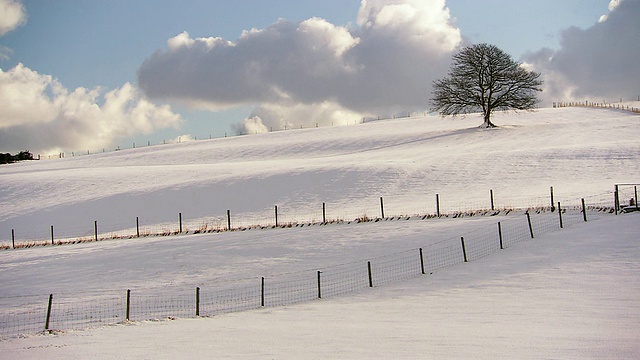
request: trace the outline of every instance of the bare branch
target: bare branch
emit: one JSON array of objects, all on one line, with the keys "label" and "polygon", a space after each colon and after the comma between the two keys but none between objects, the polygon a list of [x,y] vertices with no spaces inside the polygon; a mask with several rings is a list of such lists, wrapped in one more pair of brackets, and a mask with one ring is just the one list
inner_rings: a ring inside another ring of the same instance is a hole
[{"label": "bare branch", "polygon": [[485,121],[485,126],[494,126],[489,119],[494,110],[529,110],[534,108],[538,102],[536,93],[541,91],[542,81],[539,73],[525,70],[520,64],[512,60],[510,56],[495,46],[486,44],[480,44],[461,49],[461,51],[453,55],[453,64],[447,77],[433,82],[432,110],[444,115],[454,115],[482,111]]}]

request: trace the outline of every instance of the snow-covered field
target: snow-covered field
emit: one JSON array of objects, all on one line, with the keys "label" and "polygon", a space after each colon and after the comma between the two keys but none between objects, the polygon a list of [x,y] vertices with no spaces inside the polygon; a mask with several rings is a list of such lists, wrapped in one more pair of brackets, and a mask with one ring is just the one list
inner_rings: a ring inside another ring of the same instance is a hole
[{"label": "snow-covered field", "polygon": [[[234,226],[274,223],[274,205],[278,206],[280,223],[321,221],[323,202],[329,219],[379,218],[381,196],[387,216],[435,213],[436,193],[443,213],[490,207],[489,189],[493,190],[497,208],[549,206],[549,188],[553,185],[557,201],[574,207],[582,197],[591,205],[613,206],[613,183],[639,183],[640,165],[640,116],[623,111],[564,107],[521,114],[497,114],[498,129],[478,129],[479,117],[444,119],[434,117],[388,120],[352,126],[299,130],[143,148],[86,156],[17,164],[0,168],[0,241],[7,245],[13,228],[19,240],[48,239],[51,225],[55,225],[57,236],[92,236],[96,220],[102,234],[133,228],[136,216],[146,225],[176,226],[179,212],[192,231],[204,225],[225,227],[225,210],[232,210]],[[639,358],[640,329],[639,225],[637,212],[617,216],[590,211],[591,222],[576,221],[561,231],[548,230],[557,213],[536,214],[547,229],[534,239],[510,244],[507,249],[401,282],[370,288],[366,285],[351,294],[292,305],[178,321],[142,322],[50,335],[11,337],[0,340],[0,351],[12,358],[174,358],[178,357],[311,358]],[[383,259],[391,254],[431,247],[445,240],[495,232],[495,223],[522,224],[523,212],[502,213],[496,216],[401,220],[144,238],[2,251],[0,261],[3,276],[0,301],[5,307],[18,298],[45,299],[50,292],[72,298],[93,298],[100,294],[155,291],[208,288],[302,274]]]}]

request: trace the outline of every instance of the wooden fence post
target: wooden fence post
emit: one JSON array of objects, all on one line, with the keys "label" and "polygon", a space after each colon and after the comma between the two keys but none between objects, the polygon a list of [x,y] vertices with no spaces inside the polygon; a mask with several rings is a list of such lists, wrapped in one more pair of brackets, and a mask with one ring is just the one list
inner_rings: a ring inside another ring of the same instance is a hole
[{"label": "wooden fence post", "polygon": [[372,272],[371,266],[371,262],[369,260],[367,264],[368,268],[368,273],[369,283],[369,287],[373,287]]},{"label": "wooden fence post", "polygon": [[126,315],[125,320],[128,321],[130,320],[130,297],[131,291],[132,290],[128,289],[126,295]]},{"label": "wooden fence post", "polygon": [[12,248],[15,249],[15,231],[16,230],[12,229]]},{"label": "wooden fence post", "polygon": [[317,280],[318,294],[318,298],[321,299],[321,271],[317,271]]},{"label": "wooden fence post", "polygon": [[325,202],[323,202],[322,207],[322,211],[323,223],[327,224],[326,223],[326,206]]},{"label": "wooden fence post", "polygon": [[491,206],[491,209],[492,211],[495,210],[494,203],[494,194],[492,189],[490,189]]},{"label": "wooden fence post", "polygon": [[562,230],[563,226],[563,223],[561,207],[561,203],[559,201],[558,203],[558,207],[559,221],[560,227]]},{"label": "wooden fence post", "polygon": [[180,211],[179,216],[179,233],[182,233],[183,232],[182,223],[182,214]]},{"label": "wooden fence post", "polygon": [[421,248],[419,248],[420,257],[421,269],[422,274],[425,274],[424,262],[423,249]]},{"label": "wooden fence post", "polygon": [[531,238],[533,239],[534,238],[534,234],[532,224],[530,215],[528,211],[526,213],[529,229]]},{"label": "wooden fence post", "polygon": [[276,204],[274,209],[275,215],[275,227],[278,227],[278,207]]},{"label": "wooden fence post", "polygon": [[461,242],[463,253],[464,261],[465,263],[469,261],[468,260],[466,250],[464,239],[464,237],[461,237]]},{"label": "wooden fence post", "polygon": [[386,218],[385,217],[384,208],[383,197],[380,197],[381,216],[382,219]]},{"label": "wooden fence post", "polygon": [[46,316],[45,329],[43,330],[48,331],[49,331],[50,319],[52,306],[53,294],[50,294],[48,302],[47,312]]},{"label": "wooden fence post", "polygon": [[437,217],[440,217],[440,209],[439,194],[436,194],[436,213]]},{"label": "wooden fence post", "polygon": [[200,287],[196,287],[196,303],[195,316],[198,317],[200,316]]},{"label": "wooden fence post", "polygon": [[227,230],[230,231],[231,231],[231,219],[230,210],[227,210]]},{"label": "wooden fence post", "polygon": [[554,196],[553,186],[551,186],[550,188],[550,192],[551,208],[552,213],[555,209]]},{"label": "wooden fence post", "polygon": [[94,238],[97,243],[98,240],[98,224],[97,220],[95,221],[94,222]]},{"label": "wooden fence post", "polygon": [[263,276],[261,279],[261,306],[264,307],[265,305],[265,279]]},{"label": "wooden fence post", "polygon": [[54,244],[54,227],[52,224],[50,229],[51,231],[51,240],[53,246]]},{"label": "wooden fence post", "polygon": [[584,222],[587,222],[587,216],[585,202],[584,198],[582,198],[581,201],[582,205],[582,209],[583,217]]},{"label": "wooden fence post", "polygon": [[501,222],[498,222],[498,231],[499,237],[500,249],[502,250],[504,249],[503,244],[503,238],[502,231]]},{"label": "wooden fence post", "polygon": [[615,185],[614,196],[614,201],[615,215],[618,215],[619,205],[620,207],[619,196],[619,189],[618,185]]},{"label": "wooden fence post", "polygon": [[138,239],[140,237],[139,224],[139,219],[140,218],[136,217],[136,235]]}]

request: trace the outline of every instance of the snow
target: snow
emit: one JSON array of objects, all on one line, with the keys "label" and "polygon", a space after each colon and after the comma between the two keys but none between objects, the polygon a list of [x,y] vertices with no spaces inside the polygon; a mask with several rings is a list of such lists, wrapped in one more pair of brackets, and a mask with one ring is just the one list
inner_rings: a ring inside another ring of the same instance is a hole
[{"label": "snow", "polygon": [[[196,286],[208,289],[311,273],[378,261],[391,254],[433,247],[445,240],[469,239],[495,231],[496,222],[521,225],[524,216],[521,211],[492,215],[384,221],[355,224],[353,218],[379,216],[379,197],[384,197],[386,215],[434,214],[436,193],[441,197],[442,212],[488,208],[490,188],[495,191],[497,207],[549,206],[549,187],[553,185],[557,202],[576,206],[582,197],[591,205],[613,206],[613,183],[638,183],[640,148],[636,141],[639,115],[604,109],[564,108],[519,114],[499,114],[494,120],[501,128],[481,130],[477,117],[446,119],[434,117],[388,120],[352,126],[299,130],[135,149],[95,155],[18,164],[0,168],[0,241],[6,243],[13,228],[21,239],[47,239],[51,223],[64,236],[91,235],[95,219],[104,233],[130,228],[138,215],[146,224],[175,223],[181,211],[192,229],[203,223],[223,223],[226,210],[231,209],[235,224],[273,224],[273,206],[278,204],[280,222],[320,221],[322,202],[327,204],[328,218],[346,220],[340,224],[105,241],[63,246],[10,250],[0,252],[2,279],[0,303],[6,310],[16,298],[45,299],[50,292],[58,298],[96,299],[114,294],[120,298],[128,288],[133,294],[188,291],[190,297]],[[638,213],[615,215],[589,211],[590,222],[568,220],[566,229],[544,230],[533,239],[518,242],[480,258],[407,279],[313,301],[193,319],[181,318],[174,321],[142,321],[82,330],[66,330],[56,335],[27,335],[0,339],[0,350],[12,358],[310,358],[577,358],[639,358],[640,280],[638,273]],[[535,226],[555,226],[556,213],[532,214]]]}]

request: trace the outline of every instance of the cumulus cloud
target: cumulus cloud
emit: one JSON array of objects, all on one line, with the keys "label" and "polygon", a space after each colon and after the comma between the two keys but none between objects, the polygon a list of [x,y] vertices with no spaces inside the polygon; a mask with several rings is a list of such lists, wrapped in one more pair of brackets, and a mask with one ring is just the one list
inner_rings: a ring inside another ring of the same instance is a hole
[{"label": "cumulus cloud", "polygon": [[19,63],[15,68],[5,72],[0,69],[0,145],[5,152],[27,150],[37,153],[57,152],[62,149],[93,150],[114,145],[115,140],[142,133],[147,134],[161,128],[176,127],[181,123],[181,117],[171,111],[168,105],[158,106],[145,98],[138,89],[128,83],[117,89],[107,92],[102,96],[99,88],[92,89],[80,88],[70,91],[50,75],[40,74]]},{"label": "cumulus cloud", "polygon": [[361,119],[361,114],[345,108],[334,102],[326,101],[321,103],[308,104],[302,103],[264,103],[258,106],[254,109],[249,117],[238,123],[233,126],[233,130],[237,133],[242,134],[251,134],[262,133],[276,130],[291,129],[303,127],[310,127],[324,125],[342,125],[358,123]]},{"label": "cumulus cloud", "polygon": [[235,42],[216,37],[191,38],[189,34],[182,33],[168,40],[166,48],[153,54],[138,68],[138,83],[145,93],[152,98],[182,102],[194,107],[214,110],[243,105],[257,105],[252,115],[236,127],[238,132],[247,133],[259,132],[272,128],[283,128],[285,124],[308,127],[316,124],[327,125],[343,116],[351,120],[380,111],[387,112],[426,109],[432,81],[446,73],[451,55],[462,42],[460,31],[453,24],[444,0],[362,0],[355,27],[336,26],[321,18],[312,18],[298,23],[281,19],[267,28],[246,30]]},{"label": "cumulus cloud", "polygon": [[585,30],[573,27],[566,30],[562,33],[559,51],[544,49],[525,57],[525,61],[529,63],[538,71],[543,73],[545,84],[544,98],[546,102],[572,100],[599,99],[612,100],[622,98],[635,98],[640,91],[640,67],[637,62],[640,57],[640,1],[630,0],[614,0],[610,4],[611,11],[597,23]]},{"label": "cumulus cloud", "polygon": [[0,0],[0,36],[1,36],[21,25],[26,22],[26,13],[25,9],[23,5],[20,1],[10,0]]}]

